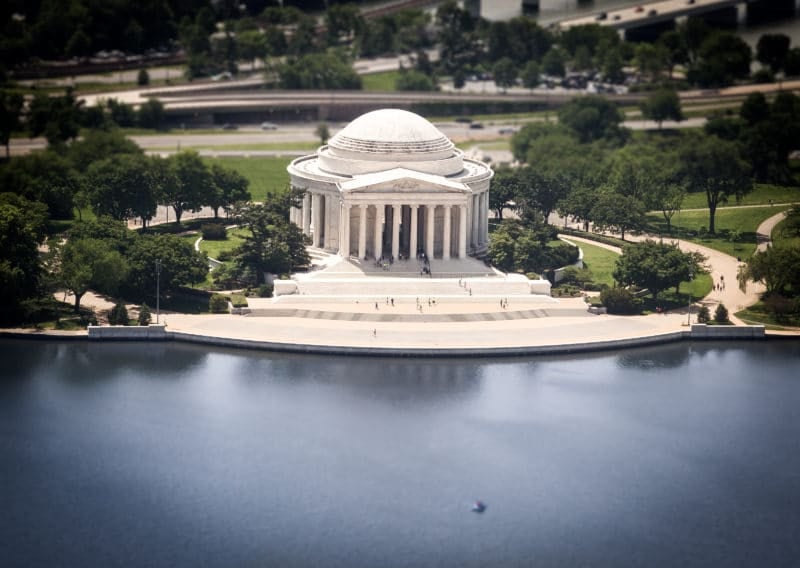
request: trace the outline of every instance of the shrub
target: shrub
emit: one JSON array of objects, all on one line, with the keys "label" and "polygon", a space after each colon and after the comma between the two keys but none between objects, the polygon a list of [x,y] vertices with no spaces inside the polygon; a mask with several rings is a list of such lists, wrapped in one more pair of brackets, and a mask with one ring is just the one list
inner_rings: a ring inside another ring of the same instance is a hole
[{"label": "shrub", "polygon": [[120,301],[109,311],[108,320],[111,325],[129,325],[129,316],[125,304],[121,301]]},{"label": "shrub", "polygon": [[729,323],[729,314],[727,309],[724,304],[720,303],[715,310],[714,319],[715,322],[721,324]]},{"label": "shrub", "polygon": [[248,307],[248,302],[246,296],[241,294],[230,294],[229,300],[233,306],[233,307],[237,308]]},{"label": "shrub", "polygon": [[149,73],[145,69],[141,69],[138,73],[137,78],[137,86],[146,86],[150,84],[150,78]]},{"label": "shrub", "polygon": [[612,314],[627,315],[638,314],[641,310],[641,300],[637,298],[626,288],[609,288],[602,291],[600,297],[603,304],[607,309],[608,313]]},{"label": "shrub", "polygon": [[710,320],[710,312],[707,306],[703,305],[699,310],[697,314],[697,323],[708,323]]},{"label": "shrub", "polygon": [[223,251],[221,251],[217,256],[217,260],[221,261],[222,262],[226,262],[232,260],[234,255],[233,256],[233,251],[227,250]]},{"label": "shrub", "polygon": [[229,311],[228,305],[229,301],[228,296],[221,294],[215,294],[210,297],[209,303],[209,311],[212,313],[225,313]]},{"label": "shrub", "polygon": [[262,298],[271,298],[273,295],[274,286],[271,284],[263,284],[258,287],[258,296]]},{"label": "shrub", "polygon": [[207,223],[200,226],[203,239],[208,240],[225,240],[227,237],[227,233],[224,225],[216,223]]},{"label": "shrub", "polygon": [[146,326],[150,324],[152,319],[151,313],[149,308],[146,304],[142,304],[139,312],[138,321],[138,325],[142,326]]}]

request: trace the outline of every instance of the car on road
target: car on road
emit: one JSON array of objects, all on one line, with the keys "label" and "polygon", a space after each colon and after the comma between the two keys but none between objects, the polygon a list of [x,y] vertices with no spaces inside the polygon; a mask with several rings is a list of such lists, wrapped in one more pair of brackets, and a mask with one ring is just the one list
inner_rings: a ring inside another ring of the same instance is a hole
[{"label": "car on road", "polygon": [[222,81],[234,79],[233,78],[232,72],[226,71],[212,76],[211,79],[213,81]]},{"label": "car on road", "polygon": [[235,124],[229,123],[225,123],[222,127],[223,130],[237,130],[238,128],[239,127]]},{"label": "car on road", "polygon": [[260,126],[261,130],[276,130],[278,127],[275,123],[267,122],[262,122]]},{"label": "car on road", "polygon": [[469,125],[470,130],[471,129],[483,129],[484,127],[482,123],[476,122],[474,122]]}]

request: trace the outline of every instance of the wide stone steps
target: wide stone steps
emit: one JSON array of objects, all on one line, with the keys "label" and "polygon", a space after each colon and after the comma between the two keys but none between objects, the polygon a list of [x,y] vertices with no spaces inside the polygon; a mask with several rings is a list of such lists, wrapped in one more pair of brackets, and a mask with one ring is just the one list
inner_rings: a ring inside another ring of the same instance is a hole
[{"label": "wide stone steps", "polygon": [[360,295],[367,296],[395,295],[416,296],[453,296],[467,299],[470,295],[493,296],[521,296],[530,295],[530,287],[527,281],[497,277],[459,279],[453,278],[349,278],[329,278],[325,277],[297,281],[299,295],[322,296]]}]

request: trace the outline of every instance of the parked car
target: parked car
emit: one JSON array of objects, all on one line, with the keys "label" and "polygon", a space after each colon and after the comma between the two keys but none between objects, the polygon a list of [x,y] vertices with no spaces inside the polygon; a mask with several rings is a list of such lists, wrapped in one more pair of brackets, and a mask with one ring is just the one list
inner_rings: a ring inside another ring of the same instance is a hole
[{"label": "parked car", "polygon": [[470,124],[469,128],[472,129],[483,129],[484,127],[482,123],[481,123],[474,122]]},{"label": "parked car", "polygon": [[601,21],[607,19],[607,13],[605,12],[599,12],[601,13],[597,14],[595,19],[598,21]]},{"label": "parked car", "polygon": [[226,71],[212,76],[211,79],[213,81],[220,81],[229,80],[233,79],[233,76],[231,72]]},{"label": "parked car", "polygon": [[275,124],[270,122],[262,122],[260,126],[262,130],[275,130],[279,127]]}]

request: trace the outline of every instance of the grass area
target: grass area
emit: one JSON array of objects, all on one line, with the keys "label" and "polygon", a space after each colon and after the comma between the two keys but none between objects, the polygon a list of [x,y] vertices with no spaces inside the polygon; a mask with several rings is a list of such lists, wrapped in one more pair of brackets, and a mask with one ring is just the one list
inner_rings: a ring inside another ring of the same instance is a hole
[{"label": "grass area", "polygon": [[778,316],[772,311],[767,310],[764,302],[759,302],[734,314],[745,323],[750,324],[763,324],[767,329],[776,330],[795,330],[800,327],[800,317],[794,316]]},{"label": "grass area", "polygon": [[228,238],[224,240],[203,240],[200,244],[200,250],[207,253],[209,257],[217,259],[222,252],[227,252],[231,251],[244,242],[243,236],[249,232],[246,229],[238,228],[227,231]]},{"label": "grass area", "polygon": [[643,297],[644,311],[649,312],[656,312],[658,307],[666,311],[684,308],[689,304],[689,295],[692,302],[698,301],[710,293],[713,285],[712,277],[707,274],[700,274],[694,278],[691,282],[681,282],[678,292],[673,288],[663,291],[659,296],[657,300],[653,300],[650,295]]},{"label": "grass area", "polygon": [[[319,146],[318,142],[277,142],[273,143],[233,144],[223,144],[189,145],[182,146],[182,150],[207,151],[232,151],[245,152],[249,151],[304,152],[313,153]],[[161,146],[149,147],[148,150],[155,151],[174,151],[177,147],[172,145],[170,146]]]},{"label": "grass area", "polygon": [[598,284],[614,285],[614,281],[612,274],[616,261],[619,256],[617,253],[601,247],[581,242],[577,243],[584,253],[584,263],[592,274],[592,281]]},{"label": "grass area", "polygon": [[399,76],[399,71],[394,70],[390,71],[366,74],[361,76],[363,89],[365,91],[396,91],[396,81]]},{"label": "grass area", "polygon": [[268,193],[280,192],[285,190],[289,183],[289,176],[286,169],[292,158],[276,157],[265,157],[261,156],[257,158],[237,157],[202,157],[203,161],[209,166],[215,163],[236,170],[250,181],[250,196],[253,201],[264,201]]},{"label": "grass area", "polygon": [[[705,232],[709,224],[709,216],[707,211],[682,211],[673,218],[673,231],[668,235],[663,218],[659,213],[647,214],[651,221],[648,231],[657,234],[663,234],[665,238],[671,237],[693,241],[732,256],[746,258],[754,253],[756,246],[756,229],[764,220],[781,211],[790,208],[786,206],[748,208],[716,210],[716,235],[710,235]],[[738,230],[740,234],[739,242],[731,242],[729,236],[733,230]]]},{"label": "grass area", "polygon": [[[767,184],[756,184],[754,190],[750,193],[744,196],[738,204],[734,199],[721,206],[717,209],[739,205],[769,205],[771,201],[776,204],[795,202],[800,202],[800,188],[795,187],[779,186]],[[686,195],[682,205],[682,209],[695,209],[700,208],[707,209],[707,202],[705,193],[691,193]]]}]

